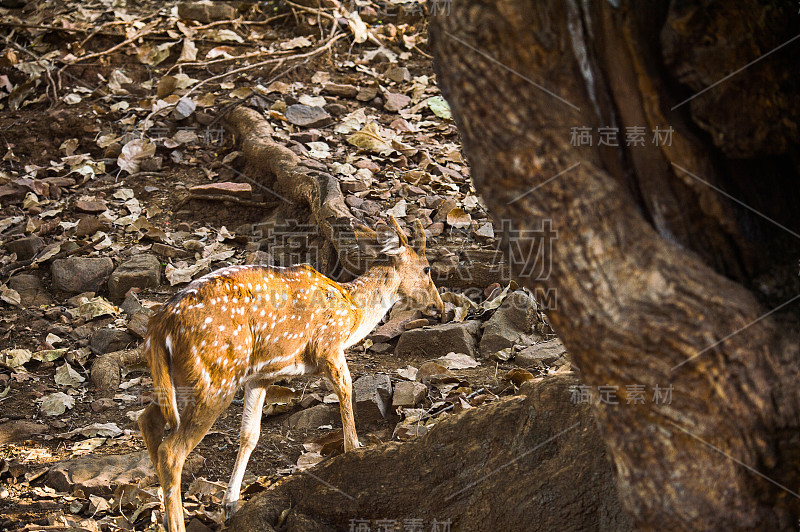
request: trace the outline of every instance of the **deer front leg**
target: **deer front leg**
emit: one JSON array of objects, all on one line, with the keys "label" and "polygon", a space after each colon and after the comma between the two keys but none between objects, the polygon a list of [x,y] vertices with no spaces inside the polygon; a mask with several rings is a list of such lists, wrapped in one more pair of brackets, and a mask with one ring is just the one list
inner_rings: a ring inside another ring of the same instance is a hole
[{"label": "deer front leg", "polygon": [[344,449],[346,453],[359,447],[359,443],[355,426],[353,406],[353,400],[352,383],[350,373],[346,363],[344,352],[339,352],[330,359],[326,360],[326,373],[331,382],[338,397],[344,432]]},{"label": "deer front leg", "polygon": [[244,407],[240,432],[240,446],[231,477],[223,501],[226,522],[237,509],[241,485],[249,458],[259,439],[262,412],[266,391],[271,381],[263,380],[252,380],[245,385],[244,398]]}]

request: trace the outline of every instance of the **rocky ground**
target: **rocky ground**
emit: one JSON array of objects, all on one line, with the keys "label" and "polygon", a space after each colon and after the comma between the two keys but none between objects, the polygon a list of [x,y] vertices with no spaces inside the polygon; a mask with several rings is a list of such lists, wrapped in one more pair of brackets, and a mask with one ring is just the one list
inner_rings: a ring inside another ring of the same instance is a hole
[{"label": "rocky ground", "polygon": [[[151,311],[192,279],[226,264],[307,262],[343,281],[357,273],[331,259],[331,242],[318,228],[313,208],[288,200],[285,191],[255,178],[225,118],[236,107],[256,109],[273,130],[272,138],[315,168],[335,177],[351,216],[373,226],[391,213],[408,229],[416,218],[425,226],[433,274],[447,305],[443,321],[398,306],[368,338],[347,353],[356,391],[358,436],[368,446],[420,437],[444,419],[518,393],[521,384],[571,370],[564,351],[532,295],[509,280],[494,227],[472,187],[448,107],[439,94],[426,48],[426,13],[438,4],[360,1],[350,6],[327,0],[320,9],[290,2],[239,3],[111,2],[28,2],[21,8],[0,8],[4,41],[0,55],[0,129],[5,152],[0,163],[0,525],[4,529],[151,529],[161,520],[156,484],[135,420],[150,398],[151,380],[141,361],[141,341]],[[242,496],[246,498],[341,451],[341,426],[335,396],[323,378],[280,381],[268,394],[260,442],[250,460]],[[222,525],[220,502],[237,450],[241,402],[232,405],[192,454],[184,474],[185,505],[195,531]]]}]

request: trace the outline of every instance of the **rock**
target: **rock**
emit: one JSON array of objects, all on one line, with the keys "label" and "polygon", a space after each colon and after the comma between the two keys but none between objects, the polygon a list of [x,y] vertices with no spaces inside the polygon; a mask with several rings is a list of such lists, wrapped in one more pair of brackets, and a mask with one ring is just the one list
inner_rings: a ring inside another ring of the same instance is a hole
[{"label": "rock", "polygon": [[388,79],[399,83],[405,81],[411,81],[411,76],[410,72],[407,67],[396,66],[392,66],[384,73],[384,77]]},{"label": "rock", "polygon": [[219,183],[213,183],[194,186],[189,189],[190,193],[197,195],[215,195],[230,196],[244,199],[248,199],[252,197],[252,186],[248,183],[221,182]]},{"label": "rock", "polygon": [[373,172],[377,172],[381,169],[379,165],[373,161],[369,159],[362,159],[364,158],[358,160],[355,164],[356,167],[360,169],[367,169]]},{"label": "rock", "polygon": [[294,104],[287,107],[285,114],[287,121],[295,125],[302,127],[323,127],[332,123],[332,118],[323,108],[315,106],[310,106],[302,104]]},{"label": "rock", "polygon": [[113,398],[107,397],[103,397],[92,402],[91,407],[92,411],[97,412],[101,412],[109,409],[115,407],[115,403]]},{"label": "rock", "polygon": [[388,343],[384,343],[374,343],[369,349],[374,352],[381,354],[390,352],[394,350],[394,346]]},{"label": "rock", "polygon": [[38,236],[34,235],[15,240],[7,243],[6,247],[9,253],[16,253],[18,260],[27,260],[33,258],[44,246],[44,241]]},{"label": "rock", "polygon": [[78,200],[74,202],[74,207],[77,211],[89,214],[98,214],[106,211],[107,209],[106,203],[102,201],[82,200]]},{"label": "rock", "polygon": [[404,325],[405,330],[410,330],[419,328],[424,327],[429,325],[429,321],[423,317],[419,319],[411,320]]},{"label": "rock", "polygon": [[[270,530],[286,508],[291,508],[285,521],[292,515],[304,524],[280,529],[289,532],[312,530],[347,530],[354,519],[368,522],[390,516],[400,522],[409,519],[423,520],[428,531],[433,519],[451,522],[449,530],[524,530],[534,532],[557,530],[633,530],[620,502],[612,466],[590,405],[571,402],[572,388],[580,383],[575,378],[556,376],[523,386],[529,394],[500,400],[479,408],[473,408],[439,421],[428,433],[400,445],[391,442],[336,456],[310,470],[313,475],[293,475],[257,494],[234,514],[228,529],[243,532]],[[347,494],[331,491],[331,484]],[[349,498],[357,494],[357,505]],[[314,477],[324,477],[325,485]]]},{"label": "rock", "polygon": [[[45,485],[62,492],[71,493],[81,489],[85,496],[94,495],[105,497],[111,497],[118,486],[128,484],[148,485],[158,482],[147,451],[141,451],[120,455],[89,455],[78,458],[57,463],[49,469],[45,477]],[[192,476],[184,469],[184,478]]]},{"label": "rock", "polygon": [[477,337],[480,326],[480,322],[473,320],[460,323],[449,323],[406,331],[400,336],[395,353],[401,356],[413,354],[421,354],[428,358],[436,358],[445,355],[450,352],[464,353],[474,358],[477,346]]},{"label": "rock", "polygon": [[134,292],[130,292],[126,297],[120,308],[126,315],[131,316],[141,309],[143,308],[137,296]]},{"label": "rock", "polygon": [[108,280],[109,294],[112,299],[119,300],[123,299],[128,291],[134,287],[141,288],[156,287],[160,284],[161,266],[160,261],[153,255],[145,254],[136,256],[126,262],[120,265],[111,275]]},{"label": "rock", "polygon": [[191,252],[165,244],[161,243],[153,243],[151,250],[157,255],[172,258],[186,258],[191,256]]},{"label": "rock", "polygon": [[429,225],[425,230],[430,233],[430,236],[438,236],[442,234],[444,230],[444,223],[440,222],[436,222]]},{"label": "rock", "polygon": [[395,112],[407,106],[411,101],[410,97],[402,94],[396,93],[386,92],[385,95],[386,100],[384,104],[384,109],[391,112]]},{"label": "rock", "polygon": [[122,368],[128,371],[138,367],[143,369],[146,368],[146,362],[141,348],[138,348],[108,353],[98,357],[93,363],[91,367],[91,380],[98,392],[102,394],[106,394],[115,392],[121,381],[121,376]]},{"label": "rock", "polygon": [[346,84],[326,83],[323,88],[323,92],[335,96],[347,98],[355,98],[359,91],[358,87],[352,85]]},{"label": "rock", "polygon": [[363,205],[364,201],[363,199],[356,196],[347,196],[345,199],[346,204],[350,207],[356,208],[360,208]]},{"label": "rock", "polygon": [[141,338],[145,337],[150,316],[149,310],[143,308],[134,314],[129,321],[127,327],[127,331]]},{"label": "rock", "polygon": [[92,292],[97,292],[110,276],[114,267],[113,261],[107,257],[96,258],[92,257],[70,257],[65,259],[54,260],[51,267],[52,278],[54,287],[58,290],[71,293]]},{"label": "rock", "polygon": [[451,383],[459,381],[458,377],[443,365],[433,361],[429,361],[422,364],[418,370],[416,376],[416,380],[426,385],[431,384]]},{"label": "rock", "polygon": [[530,344],[542,339],[533,329],[537,321],[537,306],[535,300],[523,291],[515,291],[506,297],[490,319],[486,322],[480,344],[480,351],[483,356],[488,356],[519,343]]},{"label": "rock", "polygon": [[186,532],[212,532],[212,530],[208,527],[201,521],[195,517],[186,526]]},{"label": "rock", "polygon": [[338,117],[343,115],[348,112],[348,108],[344,105],[339,103],[334,102],[325,105],[323,108],[333,116]]},{"label": "rock", "polygon": [[18,274],[9,279],[8,286],[19,293],[22,306],[33,306],[46,305],[52,303],[51,298],[42,285],[41,281],[36,275],[30,274]]},{"label": "rock", "polygon": [[323,136],[320,131],[315,129],[310,130],[297,132],[290,134],[290,139],[297,142],[304,144],[306,143],[319,141]]},{"label": "rock", "polygon": [[90,346],[95,354],[105,354],[110,352],[123,350],[130,345],[134,341],[133,337],[126,332],[120,329],[110,328],[98,328],[90,335]]},{"label": "rock", "polygon": [[26,440],[37,434],[41,434],[47,432],[49,428],[48,425],[36,423],[24,420],[14,420],[0,424],[0,445]]},{"label": "rock", "polygon": [[205,24],[213,21],[222,20],[232,20],[236,18],[237,12],[235,6],[222,2],[196,1],[194,2],[183,2],[178,5],[178,14],[179,18],[187,20],[194,20]]},{"label": "rock", "polygon": [[110,226],[104,223],[98,218],[94,216],[84,216],[79,219],[76,229],[76,235],[79,239],[87,236],[91,236],[100,231],[106,232],[110,230]]},{"label": "rock", "polygon": [[384,343],[400,335],[404,332],[404,328],[405,324],[420,317],[422,312],[415,310],[403,310],[391,315],[389,321],[377,328],[370,337],[375,343]]},{"label": "rock", "polygon": [[366,375],[359,378],[353,383],[353,390],[356,406],[356,414],[359,424],[371,424],[389,418],[392,414],[391,410],[392,394],[392,384],[388,375],[384,374]]},{"label": "rock", "polygon": [[409,424],[401,423],[397,424],[393,432],[392,439],[396,439],[402,441],[406,441],[424,435],[430,431],[431,427],[414,422]]},{"label": "rock", "polygon": [[519,365],[525,367],[548,367],[554,365],[563,365],[555,363],[567,352],[559,338],[548,341],[539,343],[528,347],[517,353],[514,362]]},{"label": "rock", "polygon": [[368,87],[362,87],[356,96],[356,100],[364,102],[369,101],[375,98],[378,94],[378,86],[370,86]]},{"label": "rock", "polygon": [[362,181],[341,181],[340,186],[343,193],[350,194],[357,192],[360,192],[368,189],[368,185]]},{"label": "rock", "polygon": [[426,386],[420,382],[404,381],[400,381],[395,384],[392,403],[392,407],[413,407],[419,404],[425,399],[428,390]]},{"label": "rock", "polygon": [[381,205],[375,201],[371,200],[365,200],[361,205],[360,209],[370,216],[375,216],[379,214],[382,210]]},{"label": "rock", "polygon": [[337,406],[326,404],[319,404],[303,410],[302,410],[291,415],[288,420],[288,424],[289,428],[304,430],[311,429],[316,429],[321,426],[328,425],[334,426],[341,425],[339,410]]},{"label": "rock", "polygon": [[453,209],[457,207],[457,203],[455,199],[448,197],[438,206],[436,212],[433,217],[433,222],[446,222],[447,216]]}]

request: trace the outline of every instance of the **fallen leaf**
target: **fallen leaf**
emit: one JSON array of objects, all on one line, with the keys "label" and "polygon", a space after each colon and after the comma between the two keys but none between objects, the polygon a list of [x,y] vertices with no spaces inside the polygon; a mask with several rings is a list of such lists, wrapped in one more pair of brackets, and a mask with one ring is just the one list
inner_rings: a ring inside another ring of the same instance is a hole
[{"label": "fallen leaf", "polygon": [[374,122],[370,122],[361,130],[352,134],[346,139],[349,144],[365,150],[377,153],[388,153],[392,151],[390,143],[380,135],[379,126]]},{"label": "fallen leaf", "polygon": [[426,100],[427,105],[436,116],[443,119],[451,120],[452,116],[449,104],[446,101],[442,96],[434,96]]},{"label": "fallen leaf", "polygon": [[117,163],[121,169],[126,171],[131,174],[138,172],[142,160],[152,157],[155,153],[156,149],[155,145],[144,139],[134,139],[124,145],[120,154],[117,159]]},{"label": "fallen leaf", "polygon": [[31,351],[27,349],[6,349],[0,352],[0,362],[7,367],[14,368],[21,366],[31,360],[33,355]]},{"label": "fallen leaf", "polygon": [[473,358],[465,354],[459,353],[451,352],[443,357],[436,359],[437,362],[443,365],[448,369],[464,369],[477,367],[481,364]]},{"label": "fallen leaf", "polygon": [[453,227],[458,229],[463,228],[469,227],[472,221],[471,216],[463,210],[459,208],[453,208],[447,215],[447,223]]},{"label": "fallen leaf", "polygon": [[76,387],[81,383],[85,381],[85,378],[72,368],[69,364],[65,363],[56,370],[54,379],[57,384],[64,386]]},{"label": "fallen leaf", "polygon": [[41,409],[47,416],[57,416],[63,414],[68,409],[73,409],[75,402],[75,398],[62,392],[57,392],[46,396],[41,399]]}]

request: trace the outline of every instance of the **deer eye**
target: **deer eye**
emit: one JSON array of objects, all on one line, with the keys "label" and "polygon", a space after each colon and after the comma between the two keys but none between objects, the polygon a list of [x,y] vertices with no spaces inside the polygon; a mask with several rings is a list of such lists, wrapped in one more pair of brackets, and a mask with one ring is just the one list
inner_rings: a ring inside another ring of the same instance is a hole
[{"label": "deer eye", "polygon": [[432,267],[428,266],[423,269],[424,274],[430,274],[431,268]]}]

